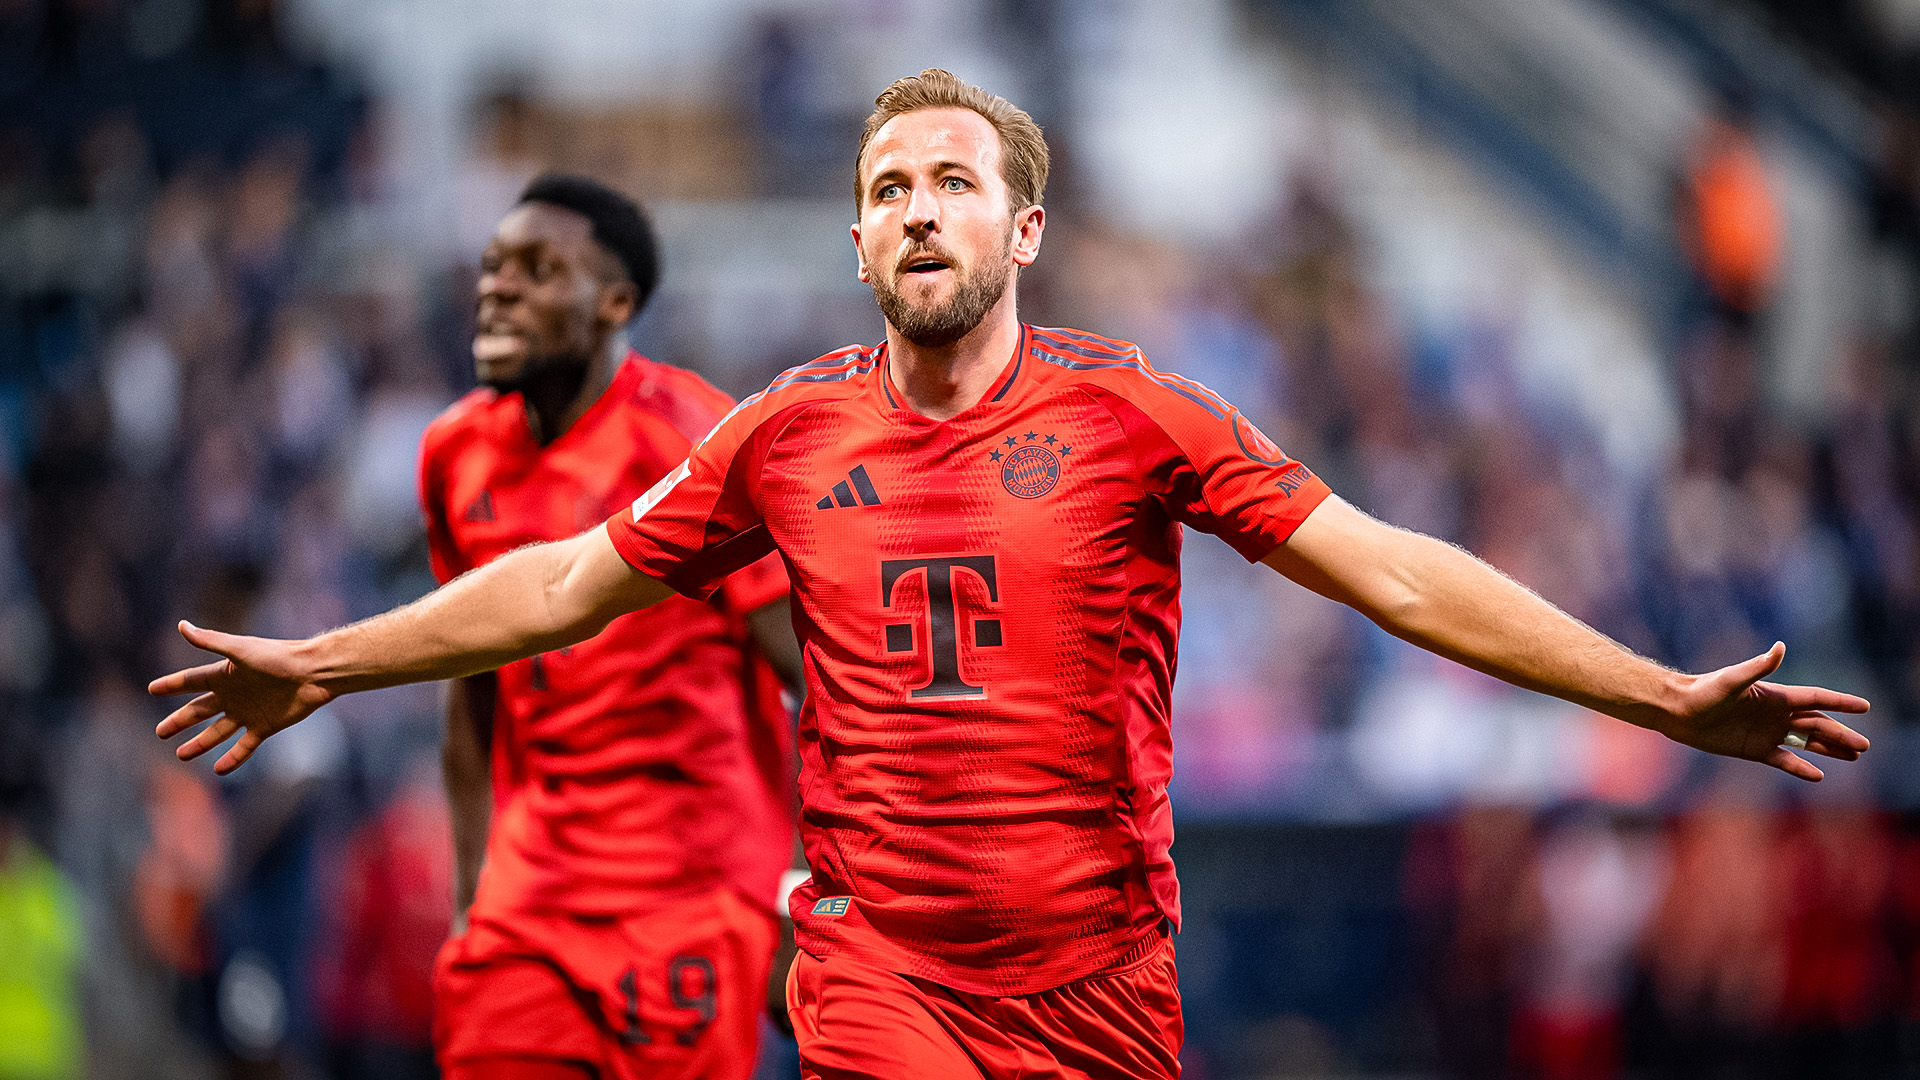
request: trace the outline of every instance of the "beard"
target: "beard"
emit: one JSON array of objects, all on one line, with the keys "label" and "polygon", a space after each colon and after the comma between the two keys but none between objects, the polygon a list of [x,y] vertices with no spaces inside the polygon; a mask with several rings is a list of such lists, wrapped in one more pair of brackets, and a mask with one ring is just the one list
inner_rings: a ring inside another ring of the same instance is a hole
[{"label": "beard", "polygon": [[502,394],[516,392],[539,395],[551,394],[566,399],[576,395],[585,382],[591,362],[572,356],[555,359],[529,359],[528,363],[512,373],[481,378],[477,382]]},{"label": "beard", "polygon": [[876,273],[871,276],[871,286],[884,317],[905,339],[920,347],[942,347],[953,344],[971,332],[1004,295],[1010,273],[990,273],[1004,264],[1012,246],[1013,230],[1009,226],[999,258],[986,267],[977,266],[962,271],[959,263],[943,250],[932,247],[917,248],[897,265],[904,267],[914,259],[930,255],[939,257],[954,269],[958,279],[952,295],[945,303],[926,307],[918,306],[906,299],[897,288],[898,275],[904,271],[896,269],[892,278]]}]

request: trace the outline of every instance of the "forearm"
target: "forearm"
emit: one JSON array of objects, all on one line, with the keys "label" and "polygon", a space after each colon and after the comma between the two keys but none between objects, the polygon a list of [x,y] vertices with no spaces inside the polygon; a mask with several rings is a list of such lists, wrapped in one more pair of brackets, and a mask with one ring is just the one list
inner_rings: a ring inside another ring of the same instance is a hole
[{"label": "forearm", "polygon": [[493,709],[497,684],[494,676],[486,673],[448,683],[442,751],[443,774],[448,800],[455,861],[453,889],[454,912],[458,924],[474,899],[489,833],[491,805],[490,748]]},{"label": "forearm", "polygon": [[749,614],[749,623],[756,646],[786,687],[797,696],[805,693],[802,651],[793,631],[789,599],[783,599],[762,606]]},{"label": "forearm", "polygon": [[1455,661],[1518,686],[1555,696],[1641,726],[1660,728],[1685,677],[1629,651],[1470,554],[1444,542],[1377,522],[1342,504],[1309,541],[1324,549],[1363,552],[1361,557],[1345,559],[1331,572],[1323,559],[1305,563],[1288,552],[1292,540],[1268,558],[1269,564],[1318,592],[1351,605],[1392,634]]},{"label": "forearm", "polygon": [[496,669],[506,663],[592,637],[617,615],[649,605],[670,594],[668,587],[634,571],[620,559],[601,529],[571,539],[519,549],[459,578],[412,604],[294,645],[296,660],[312,681],[334,695],[406,683],[458,678]]}]

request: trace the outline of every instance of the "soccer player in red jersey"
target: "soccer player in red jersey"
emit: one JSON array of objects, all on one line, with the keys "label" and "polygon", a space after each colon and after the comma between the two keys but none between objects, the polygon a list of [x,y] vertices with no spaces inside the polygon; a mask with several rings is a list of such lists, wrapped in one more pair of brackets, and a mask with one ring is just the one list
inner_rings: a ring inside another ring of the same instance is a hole
[{"label": "soccer player in red jersey", "polygon": [[[798,668],[783,568],[770,556],[738,568],[706,599],[677,598],[614,620],[595,638],[459,679],[449,688],[443,756],[457,851],[456,926],[436,966],[436,1049],[448,1077],[748,1077],[754,1066],[757,1023],[777,933],[775,886],[791,855],[789,729],[765,655]],[[734,402],[693,374],[645,359],[627,347],[622,330],[646,302],[657,278],[654,237],[633,202],[590,179],[551,175],[533,181],[483,254],[473,352],[481,385],[431,424],[422,442],[419,483],[434,573],[444,583],[527,544],[571,538],[629,503],[675,466]]]},{"label": "soccer player in red jersey", "polygon": [[1782,743],[1850,761],[1868,741],[1820,710],[1865,711],[1865,700],[1829,690],[1765,683],[1783,648],[1704,676],[1674,672],[1627,652],[1458,548],[1383,524],[1350,507],[1207,388],[1154,368],[1133,345],[1078,331],[1024,326],[1016,315],[1018,272],[1040,253],[1047,149],[1030,117],[1005,101],[933,69],[883,92],[856,155],[856,252],[888,323],[883,345],[849,348],[787,372],[735,409],[669,475],[598,532],[514,554],[390,615],[301,642],[241,638],[182,625],[189,639],[223,659],[155,680],[154,693],[199,692],[158,726],[165,738],[212,720],[177,751],[190,759],[239,734],[215,768],[237,768],[263,739],[340,693],[398,681],[455,676],[577,639],[618,614],[680,594],[703,596],[730,571],[778,550],[792,579],[808,692],[801,721],[802,835],[813,877],[792,899],[801,950],[787,987],[805,1073],[818,1078],[1163,1077],[1177,1075],[1182,1026],[1170,935],[1180,916],[1166,788],[1182,524],[1218,534],[1246,556],[1362,611],[1392,633],[1515,684],[1560,696],[1709,751],[1754,759],[1812,781],[1822,772]]}]

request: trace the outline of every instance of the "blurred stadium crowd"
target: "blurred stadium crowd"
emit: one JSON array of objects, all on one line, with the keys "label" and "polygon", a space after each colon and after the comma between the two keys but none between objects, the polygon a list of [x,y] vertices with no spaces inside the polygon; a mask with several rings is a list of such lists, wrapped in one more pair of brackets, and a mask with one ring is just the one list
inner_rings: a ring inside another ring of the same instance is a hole
[{"label": "blurred stadium crowd", "polygon": [[[1755,767],[1715,765],[1598,718],[1540,703],[1398,645],[1349,613],[1248,569],[1211,540],[1190,544],[1175,792],[1193,862],[1183,966],[1193,1025],[1189,1075],[1845,1076],[1920,1074],[1920,836],[1901,727],[1920,717],[1920,136],[1912,104],[1887,96],[1871,175],[1855,190],[1884,302],[1829,360],[1830,406],[1813,415],[1777,407],[1764,373],[1771,292],[1794,248],[1755,130],[1770,102],[1730,85],[1672,172],[1671,244],[1688,270],[1651,324],[1672,437],[1624,460],[1580,410],[1531,388],[1525,313],[1502,299],[1451,312],[1441,335],[1382,285],[1396,268],[1335,167],[1296,161],[1257,220],[1228,241],[1147,235],[1104,212],[1098,171],[1073,153],[1071,117],[1040,112],[1060,155],[1046,253],[1022,290],[1028,318],[1137,339],[1159,365],[1207,381],[1355,503],[1390,521],[1460,542],[1632,648],[1695,671],[1789,642],[1786,676],[1867,693],[1881,761],[1790,794]],[[270,0],[0,0],[0,1077],[430,1076],[428,970],[447,923],[449,854],[435,771],[436,691],[421,687],[342,702],[268,744],[257,763],[227,781],[172,762],[141,684],[185,660],[174,620],[295,637],[385,609],[430,586],[412,487],[419,431],[471,381],[467,352],[473,255],[518,185],[545,163],[576,164],[543,127],[552,105],[521,89],[475,96],[460,164],[456,239],[417,247],[393,188],[386,114],[349,73],[293,49]],[[635,328],[642,349],[745,394],[786,365],[881,329],[857,286],[789,302],[793,325],[722,355],[708,321],[755,318],[674,289],[676,243],[721,217],[686,197],[731,160],[751,163],[718,186],[743,215],[780,216],[785,199],[841,200],[857,113],[823,116],[802,106],[820,27],[769,18],[746,31],[745,91],[712,105],[714,149],[681,151],[690,179],[611,176],[657,204],[669,255],[663,299]],[[1319,877],[1309,916],[1243,900],[1262,875],[1318,843],[1380,872]],[[1325,932],[1274,938],[1289,919]]]}]

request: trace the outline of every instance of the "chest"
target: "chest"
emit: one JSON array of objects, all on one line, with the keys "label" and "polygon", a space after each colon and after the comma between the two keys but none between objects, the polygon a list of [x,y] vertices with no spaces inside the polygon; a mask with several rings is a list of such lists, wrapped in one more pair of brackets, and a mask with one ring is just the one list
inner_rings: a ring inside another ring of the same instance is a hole
[{"label": "chest", "polygon": [[804,594],[820,598],[824,607],[891,605],[890,590],[907,581],[910,588],[970,587],[994,595],[1007,588],[1026,596],[1111,579],[1142,535],[1164,539],[1168,525],[1146,490],[1124,433],[1106,410],[1088,402],[1054,400],[966,422],[873,422],[871,418],[822,411],[796,420],[771,447],[756,487],[763,517]]},{"label": "chest", "polygon": [[522,545],[570,537],[595,526],[646,489],[678,461],[641,432],[616,429],[594,432],[595,436],[539,448],[524,440],[501,446],[473,446],[456,455],[447,470],[443,497],[449,530],[464,557],[475,566]]}]

